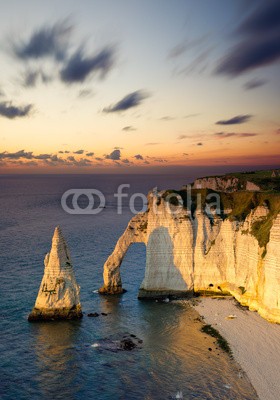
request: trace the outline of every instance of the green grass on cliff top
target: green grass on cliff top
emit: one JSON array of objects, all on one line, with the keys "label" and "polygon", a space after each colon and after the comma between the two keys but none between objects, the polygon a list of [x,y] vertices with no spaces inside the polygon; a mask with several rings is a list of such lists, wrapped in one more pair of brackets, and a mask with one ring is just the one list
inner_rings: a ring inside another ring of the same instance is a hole
[{"label": "green grass on cliff top", "polygon": [[[265,247],[269,241],[270,230],[274,220],[280,211],[280,193],[274,192],[256,192],[244,191],[227,193],[225,192],[218,192],[208,189],[192,189],[191,194],[191,212],[193,216],[201,199],[201,206],[204,211],[207,204],[211,203],[215,200],[210,196],[214,194],[220,197],[220,203],[221,207],[220,214],[223,219],[227,218],[232,221],[236,221],[243,222],[252,210],[259,206],[266,206],[269,211],[268,215],[254,223],[250,232],[258,240],[260,247]],[[163,199],[166,199],[167,195],[171,193],[178,194],[183,200],[184,206],[187,210],[189,208],[188,199],[186,190],[181,190],[177,191],[173,190],[168,190],[162,195]],[[168,200],[175,206],[179,204],[179,203],[175,196]],[[229,209],[232,212],[228,213]]]},{"label": "green grass on cliff top", "polygon": [[[245,172],[229,173],[225,175],[217,176],[206,176],[199,179],[208,178],[212,178],[217,177],[225,179],[231,178],[235,177],[239,179],[238,186],[238,190],[242,189],[246,183],[248,181],[252,182],[259,186],[262,191],[280,191],[280,169],[275,169],[273,170],[265,170]],[[271,176],[276,173],[276,176]]]}]

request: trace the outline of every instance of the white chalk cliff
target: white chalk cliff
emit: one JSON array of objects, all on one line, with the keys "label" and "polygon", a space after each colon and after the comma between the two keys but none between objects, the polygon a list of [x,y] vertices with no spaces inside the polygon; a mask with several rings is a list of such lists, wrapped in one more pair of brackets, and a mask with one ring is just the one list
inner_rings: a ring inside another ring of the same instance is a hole
[{"label": "white chalk cliff", "polygon": [[253,182],[250,181],[240,182],[239,178],[234,176],[217,176],[213,177],[209,177],[201,178],[196,179],[193,185],[193,189],[211,189],[217,191],[234,192],[240,190],[255,191],[259,191],[260,187]]},{"label": "white chalk cliff", "polygon": [[60,227],[56,227],[53,235],[51,251],[46,256],[44,262],[45,266],[44,275],[39,290],[35,305],[28,318],[30,321],[56,319],[72,319],[81,318],[82,314],[79,294],[80,290],[75,277],[71,259],[67,245],[63,237]]},{"label": "white chalk cliff", "polygon": [[104,286],[100,289],[100,293],[122,293],[122,287],[120,269],[121,263],[129,246],[136,242],[142,242],[146,244],[146,263],[145,276],[139,291],[139,298],[152,298],[171,295],[183,296],[195,292],[232,294],[241,304],[249,306],[251,310],[257,310],[260,315],[271,321],[280,323],[280,216],[279,209],[270,219],[269,241],[264,245],[258,241],[252,230],[259,223],[268,224],[267,217],[272,215],[266,202],[262,201],[251,209],[243,219],[231,218],[224,215],[219,215],[214,210],[206,213],[204,209],[191,212],[186,207],[173,206],[164,199],[164,192],[155,193],[151,192],[148,196],[148,210],[133,217],[104,266]]}]

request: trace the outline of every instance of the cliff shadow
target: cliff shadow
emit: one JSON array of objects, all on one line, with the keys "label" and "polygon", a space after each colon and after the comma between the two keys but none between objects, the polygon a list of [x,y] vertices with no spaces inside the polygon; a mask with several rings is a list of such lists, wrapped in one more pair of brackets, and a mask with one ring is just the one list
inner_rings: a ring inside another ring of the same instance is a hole
[{"label": "cliff shadow", "polygon": [[150,233],[147,244],[145,276],[140,289],[139,298],[146,297],[155,297],[149,292],[154,292],[154,294],[179,294],[188,291],[188,286],[181,272],[182,268],[180,255],[183,250],[177,246],[175,250],[172,238],[170,235],[168,228],[162,226],[156,228]]}]

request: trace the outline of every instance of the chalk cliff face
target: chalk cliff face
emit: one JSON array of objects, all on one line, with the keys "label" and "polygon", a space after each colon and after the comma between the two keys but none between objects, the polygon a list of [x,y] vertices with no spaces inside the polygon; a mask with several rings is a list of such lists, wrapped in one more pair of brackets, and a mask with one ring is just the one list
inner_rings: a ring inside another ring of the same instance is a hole
[{"label": "chalk cliff face", "polygon": [[230,192],[234,192],[239,190],[254,191],[259,191],[260,187],[254,183],[250,181],[243,182],[241,183],[237,177],[231,176],[220,176],[222,177],[216,176],[218,177],[208,177],[196,179],[193,185],[193,189],[211,189],[217,191]]},{"label": "chalk cliff face", "polygon": [[35,305],[32,311],[28,317],[29,321],[59,319],[72,319],[81,318],[82,314],[79,295],[80,289],[76,281],[72,264],[68,248],[64,239],[60,228],[56,227],[53,235],[51,251],[46,256],[44,262],[45,266],[44,275],[39,290]]},{"label": "chalk cliff face", "polygon": [[146,246],[146,263],[145,276],[139,291],[139,298],[175,295],[183,296],[194,292],[211,293],[230,293],[241,303],[257,311],[265,318],[271,321],[280,323],[280,214],[276,213],[271,220],[270,238],[266,246],[261,244],[251,231],[260,223],[267,223],[270,211],[266,203],[252,207],[244,219],[240,220],[217,214],[214,208],[206,213],[204,209],[190,212],[187,208],[170,204],[164,197],[164,191],[156,194],[151,192],[148,196],[148,208],[147,212],[136,215],[129,223],[127,228],[119,240],[114,251],[104,265],[104,285],[100,292],[105,293],[122,293],[120,270],[120,265],[129,246],[135,242],[144,242]]}]

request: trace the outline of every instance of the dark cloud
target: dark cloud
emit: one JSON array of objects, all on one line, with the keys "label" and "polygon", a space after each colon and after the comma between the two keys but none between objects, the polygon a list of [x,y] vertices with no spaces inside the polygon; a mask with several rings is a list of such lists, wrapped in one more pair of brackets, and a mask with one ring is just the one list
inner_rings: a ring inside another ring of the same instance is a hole
[{"label": "dark cloud", "polygon": [[203,146],[203,144],[204,143],[201,142],[197,143],[197,146]]},{"label": "dark cloud", "polygon": [[122,131],[127,131],[125,132],[134,131],[137,129],[132,126],[124,126],[126,127],[122,128]]},{"label": "dark cloud", "polygon": [[98,161],[103,161],[103,158],[97,157],[94,158]]},{"label": "dark cloud", "polygon": [[30,104],[25,106],[16,106],[12,105],[12,102],[0,102],[0,115],[7,118],[12,119],[19,117],[24,117],[29,116],[31,111],[34,105]]},{"label": "dark cloud", "polygon": [[116,146],[115,148],[114,146],[114,150],[122,150],[123,148],[124,147],[120,147]]},{"label": "dark cloud", "polygon": [[24,163],[24,165],[31,166],[36,166],[39,164],[35,161],[28,161]]},{"label": "dark cloud", "polygon": [[159,145],[162,143],[158,142],[151,142],[144,144],[147,146],[152,146]]},{"label": "dark cloud", "polygon": [[205,71],[208,66],[208,62],[209,56],[212,50],[212,48],[210,47],[199,54],[186,66],[178,72],[178,73],[182,75],[187,76],[193,73],[196,73],[201,74]]},{"label": "dark cloud", "polygon": [[79,154],[79,155],[84,153],[84,150],[79,150],[72,153],[75,154]]},{"label": "dark cloud", "polygon": [[257,134],[255,133],[244,133],[226,132],[218,132],[213,135],[219,138],[223,138],[236,137],[243,138],[257,136]]},{"label": "dark cloud", "polygon": [[207,37],[207,35],[204,35],[204,36],[190,40],[186,40],[186,41],[175,46],[171,49],[169,53],[168,58],[177,58],[183,54],[187,51],[196,47],[202,44],[206,41]]},{"label": "dark cloud", "polygon": [[52,77],[46,74],[40,69],[36,70],[28,69],[24,72],[23,77],[23,83],[22,81],[23,86],[27,88],[31,88],[36,86],[38,82],[49,83],[52,79]]},{"label": "dark cloud", "polygon": [[133,157],[138,160],[143,160],[144,159],[142,155],[140,154],[138,154]]},{"label": "dark cloud", "polygon": [[188,138],[189,138],[189,136],[184,134],[180,135],[177,137],[178,140],[182,140]]},{"label": "dark cloud", "polygon": [[51,155],[50,160],[54,162],[64,161],[64,160],[60,158],[56,155]]},{"label": "dark cloud", "polygon": [[92,164],[91,160],[84,158],[77,160],[72,156],[68,156],[66,159],[58,157],[57,154],[42,154],[36,155],[31,152],[27,152],[24,150],[20,150],[20,151],[13,153],[6,152],[0,153],[0,163],[3,164],[3,160],[14,164],[27,166],[31,166],[38,165],[37,160],[41,161],[44,164],[50,166],[91,166]]},{"label": "dark cloud", "polygon": [[47,26],[37,30],[32,33],[29,39],[22,41],[13,44],[13,51],[15,55],[19,58],[24,60],[31,59],[37,59],[47,57],[52,57],[58,60],[62,60],[65,58],[68,47],[69,42],[69,38],[73,30],[73,26],[69,22],[68,20],[58,22],[52,26]]},{"label": "dark cloud", "polygon": [[168,58],[176,58],[183,54],[186,50],[187,48],[186,43],[182,43],[173,47],[170,51],[168,55]]},{"label": "dark cloud", "polygon": [[91,98],[93,95],[93,91],[90,89],[82,89],[84,90],[80,90],[78,96],[80,98]]},{"label": "dark cloud", "polygon": [[25,152],[25,150],[20,150],[20,151],[12,153],[6,152],[7,151],[0,153],[0,159],[21,159],[19,158],[32,159],[33,157],[33,153],[31,152]]},{"label": "dark cloud", "polygon": [[44,160],[53,158],[52,157],[52,155],[50,154],[39,154],[41,155],[33,156],[33,158],[40,160]]},{"label": "dark cloud", "polygon": [[39,71],[33,71],[29,70],[24,73],[23,80],[23,86],[28,87],[35,87],[39,77],[38,72]]},{"label": "dark cloud", "polygon": [[183,153],[184,156],[189,156],[189,154],[187,153]]},{"label": "dark cloud", "polygon": [[194,114],[189,114],[183,117],[186,119],[198,116],[201,114],[199,113],[192,113]]},{"label": "dark cloud", "polygon": [[263,4],[256,9],[251,15],[247,17],[239,27],[236,33],[243,34],[261,35],[271,32],[279,30],[280,22],[280,4],[278,0],[266,0]]},{"label": "dark cloud", "polygon": [[162,159],[154,158],[154,161],[161,163],[165,163],[168,161],[164,159]]},{"label": "dark cloud", "polygon": [[92,165],[92,164],[91,160],[90,160],[86,158],[82,158],[78,160],[75,160],[73,164],[74,166],[83,167],[87,167]]},{"label": "dark cloud", "polygon": [[216,74],[224,74],[232,76],[236,76],[251,70],[271,64],[280,59],[280,4],[279,0],[269,0],[261,4],[250,16],[246,18],[236,31],[237,36],[241,38],[238,44],[230,50],[223,60],[221,61],[216,69]]},{"label": "dark cloud", "polygon": [[255,89],[264,85],[267,83],[267,80],[261,79],[252,79],[244,84],[244,88],[247,90],[250,90]]},{"label": "dark cloud", "polygon": [[148,93],[142,90],[138,90],[127,95],[118,102],[115,104],[110,106],[103,109],[103,112],[107,113],[120,112],[127,110],[131,108],[139,106],[149,95]]},{"label": "dark cloud", "polygon": [[89,57],[84,54],[84,50],[81,48],[72,55],[63,68],[60,73],[60,76],[63,82],[70,84],[80,82],[84,82],[88,78],[94,73],[98,73],[101,78],[105,77],[107,73],[111,70],[114,65],[115,61],[115,48],[111,47],[106,47],[98,53],[94,55]]},{"label": "dark cloud", "polygon": [[89,152],[87,153],[86,154],[87,157],[92,157],[94,154],[94,152]]},{"label": "dark cloud", "polygon": [[119,149],[117,149],[113,151],[108,155],[105,155],[105,159],[116,160],[120,160],[121,156],[121,153]]},{"label": "dark cloud", "polygon": [[168,116],[163,116],[165,117],[161,117],[160,120],[165,121],[170,121],[176,119],[174,117]]},{"label": "dark cloud", "polygon": [[47,165],[52,166],[68,166],[87,167],[92,165],[91,161],[85,158],[80,158],[82,159],[77,160],[72,156],[68,156],[67,159],[63,159],[56,156],[57,155],[52,155],[49,159],[45,161]]},{"label": "dark cloud", "polygon": [[229,125],[240,124],[248,122],[252,117],[252,115],[248,115],[248,114],[246,115],[239,115],[231,118],[227,120],[221,120],[216,122],[216,125]]},{"label": "dark cloud", "polygon": [[125,164],[132,164],[128,159],[124,159],[122,160],[121,161]]}]

